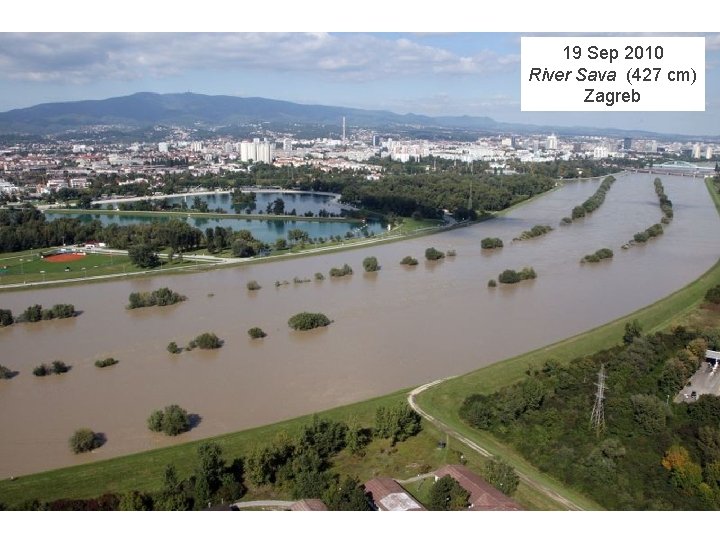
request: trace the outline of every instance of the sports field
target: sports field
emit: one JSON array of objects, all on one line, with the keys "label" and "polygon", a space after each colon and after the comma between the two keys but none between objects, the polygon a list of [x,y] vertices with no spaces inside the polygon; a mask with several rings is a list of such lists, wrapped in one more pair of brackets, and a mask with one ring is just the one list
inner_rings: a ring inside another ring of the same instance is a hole
[{"label": "sports field", "polygon": [[41,253],[47,253],[52,250],[45,249],[13,253],[0,254],[0,285],[19,283],[33,283],[86,277],[138,271],[141,270],[131,263],[128,257],[123,255],[89,254],[85,255],[72,253],[51,255],[45,258],[41,258]]}]

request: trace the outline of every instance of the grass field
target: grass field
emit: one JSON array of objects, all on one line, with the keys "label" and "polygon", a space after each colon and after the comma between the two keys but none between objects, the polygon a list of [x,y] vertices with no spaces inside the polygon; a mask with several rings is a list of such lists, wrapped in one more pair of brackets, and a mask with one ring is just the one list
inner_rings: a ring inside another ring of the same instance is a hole
[{"label": "grass field", "polygon": [[[148,271],[131,263],[128,255],[94,254],[90,253],[78,260],[65,262],[53,262],[42,259],[39,254],[54,251],[50,248],[35,250],[13,253],[6,253],[0,254],[0,285],[49,283],[60,280],[89,278],[99,276],[106,276],[120,274],[132,274]],[[176,260],[171,263],[163,261],[159,269],[166,270],[178,269],[182,267],[191,267],[197,264],[191,261],[185,261],[181,263]]]}]

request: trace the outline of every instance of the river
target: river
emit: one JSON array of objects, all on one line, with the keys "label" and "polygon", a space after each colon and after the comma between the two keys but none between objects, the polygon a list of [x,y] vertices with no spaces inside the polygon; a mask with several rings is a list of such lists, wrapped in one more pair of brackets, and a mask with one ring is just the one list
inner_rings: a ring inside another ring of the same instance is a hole
[{"label": "river", "polygon": [[[575,181],[491,221],[426,237],[343,252],[180,276],[162,276],[42,290],[2,293],[0,306],[18,313],[31,304],[73,303],[83,313],[75,319],[15,325],[0,330],[0,363],[21,373],[14,379],[0,382],[0,410],[4,411],[0,455],[0,478],[97,460],[265,424],[417,385],[444,376],[461,374],[585,331],[660,299],[698,277],[716,262],[720,250],[719,217],[702,180],[664,176],[665,191],[674,204],[675,217],[663,236],[627,250],[619,249],[633,234],[661,220],[652,175],[619,175],[601,207],[587,218],[562,227],[558,221],[595,191],[600,181]],[[151,411],[175,402],[201,418],[198,427],[173,439],[149,432],[145,422]],[[186,302],[170,307],[127,311],[124,307],[131,292],[152,290],[165,285],[189,297]],[[67,439],[79,426],[105,433],[108,443],[90,455],[72,455]],[[203,331],[213,331],[226,342],[221,349],[171,355],[164,350],[171,340],[183,345]],[[287,318],[303,310],[325,312],[334,322],[329,327],[297,334],[287,327]],[[489,289],[486,282],[507,267],[517,269],[531,264],[539,275],[535,281]],[[350,277],[294,285],[293,277],[306,278],[347,262],[356,272]],[[32,367],[57,359],[73,366],[68,374],[34,378]],[[550,224],[556,229],[543,237],[517,243],[510,240],[536,224]],[[614,260],[580,266],[579,258],[602,247],[614,249]],[[456,250],[458,256],[431,263],[422,260],[428,246]],[[506,247],[491,254],[480,249],[481,238],[499,235]],[[373,254],[383,267],[377,274],[363,274],[361,261]],[[257,325],[269,335],[263,340],[251,341],[246,331]],[[92,362],[112,355],[120,364],[100,370]],[[421,260],[414,269],[398,265],[405,254]],[[249,293],[246,282],[255,279],[264,287]],[[276,279],[291,284],[275,288]]]}]

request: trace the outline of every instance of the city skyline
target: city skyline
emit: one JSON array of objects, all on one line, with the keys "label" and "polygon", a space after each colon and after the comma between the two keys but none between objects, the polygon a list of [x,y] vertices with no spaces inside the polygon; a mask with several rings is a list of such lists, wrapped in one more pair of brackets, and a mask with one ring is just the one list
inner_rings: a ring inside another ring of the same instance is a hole
[{"label": "city skyline", "polygon": [[706,111],[665,113],[529,113],[520,111],[520,38],[523,33],[292,33],[64,33],[0,34],[0,111],[5,111],[50,102],[101,99],[146,91],[162,93],[187,92],[269,98],[302,103],[352,107],[439,116],[487,116],[501,122],[543,125],[630,129],[690,135],[717,135],[720,122],[720,79],[717,68],[720,64],[720,34],[706,34]]}]

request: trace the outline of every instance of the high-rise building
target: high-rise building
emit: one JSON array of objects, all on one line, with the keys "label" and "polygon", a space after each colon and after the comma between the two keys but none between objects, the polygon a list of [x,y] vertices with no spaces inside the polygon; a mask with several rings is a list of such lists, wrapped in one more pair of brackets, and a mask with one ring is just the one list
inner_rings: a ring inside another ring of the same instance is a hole
[{"label": "high-rise building", "polygon": [[701,155],[701,147],[700,143],[695,143],[693,146],[692,153],[692,157],[695,159],[700,159]]},{"label": "high-rise building", "polygon": [[628,137],[624,137],[622,145],[622,150],[627,151],[631,150],[632,146],[632,138]]},{"label": "high-rise building", "polygon": [[558,148],[558,141],[557,137],[553,134],[547,138],[546,145],[547,150],[557,150]]},{"label": "high-rise building", "polygon": [[200,141],[195,141],[191,143],[191,148],[190,148],[192,152],[202,152],[203,150],[203,143]]},{"label": "high-rise building", "polygon": [[713,155],[713,148],[712,146],[708,146],[706,150],[706,152],[705,159],[709,160],[712,159]]},{"label": "high-rise building", "polygon": [[167,153],[169,150],[169,146],[167,142],[162,142],[158,143],[158,152],[165,153]]},{"label": "high-rise building", "polygon": [[283,141],[283,151],[288,152],[292,151],[292,139],[286,137]]}]

